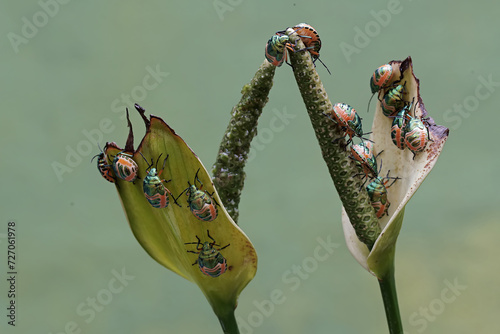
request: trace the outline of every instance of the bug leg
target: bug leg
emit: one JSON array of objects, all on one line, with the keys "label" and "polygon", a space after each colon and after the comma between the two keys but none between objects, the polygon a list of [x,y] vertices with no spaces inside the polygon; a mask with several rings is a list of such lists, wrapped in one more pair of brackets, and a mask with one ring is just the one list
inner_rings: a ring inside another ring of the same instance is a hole
[{"label": "bug leg", "polygon": [[[181,205],[177,204],[177,198],[178,200],[181,196],[183,196],[181,195],[189,189],[189,187],[185,189],[175,198],[173,198],[174,200],[175,203],[176,201],[176,204],[180,206]],[[189,185],[189,182],[188,183]]]},{"label": "bug leg", "polygon": [[218,249],[218,251],[222,250],[228,247],[229,246],[231,245],[229,244],[227,244],[227,245],[223,247]]}]

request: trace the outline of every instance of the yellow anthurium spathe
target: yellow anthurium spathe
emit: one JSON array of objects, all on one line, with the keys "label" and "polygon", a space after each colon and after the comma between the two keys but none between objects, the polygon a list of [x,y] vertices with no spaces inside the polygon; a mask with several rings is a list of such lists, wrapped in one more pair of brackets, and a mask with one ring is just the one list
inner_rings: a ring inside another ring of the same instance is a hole
[{"label": "yellow anthurium spathe", "polygon": [[393,69],[393,81],[398,80],[405,88],[405,101],[414,101],[416,108],[412,107],[411,116],[421,118],[428,128],[431,140],[427,144],[425,150],[414,155],[408,148],[401,150],[391,141],[391,130],[393,119],[384,115],[381,108],[381,103],[377,103],[372,129],[371,139],[374,143],[375,154],[383,151],[379,158],[384,163],[379,176],[385,176],[389,170],[392,177],[400,177],[388,190],[388,198],[390,205],[387,216],[380,217],[379,222],[382,230],[371,251],[357,238],[354,230],[344,210],[342,216],[343,228],[347,245],[351,253],[362,266],[379,279],[385,275],[392,265],[394,256],[395,246],[403,220],[405,206],[434,166],[442,150],[448,135],[449,130],[445,127],[436,125],[426,110],[421,98],[419,90],[419,80],[414,76],[411,58],[409,57],[403,61],[393,61],[389,63]]},{"label": "yellow anthurium spathe", "polygon": [[[144,109],[135,105],[145,122],[147,131],[137,150],[133,150],[133,131],[129,120],[130,134],[124,151],[114,143],[108,143],[105,152],[110,165],[114,156],[123,151],[129,153],[138,166],[138,178],[132,183],[116,177],[116,188],[120,197],[125,213],[133,233],[141,245],[152,258],[167,268],[198,285],[207,298],[223,327],[234,327],[234,312],[239,294],[255,275],[257,264],[257,256],[252,244],[246,235],[233,221],[225,209],[204,166],[182,138],[159,117],[151,116],[149,120],[144,114]],[[158,160],[158,166],[153,166],[160,171],[167,156],[164,169],[159,177],[165,180],[164,184],[169,191],[169,205],[164,208],[155,208],[146,199],[143,188],[143,183],[150,165]],[[193,184],[216,201],[217,217],[211,221],[202,221],[193,214],[188,204],[187,188]],[[219,259],[225,259],[225,263],[221,265],[221,274],[214,278],[201,271],[198,262],[199,253],[204,242],[215,249],[215,254],[220,251]],[[180,195],[176,203],[174,199]]]}]

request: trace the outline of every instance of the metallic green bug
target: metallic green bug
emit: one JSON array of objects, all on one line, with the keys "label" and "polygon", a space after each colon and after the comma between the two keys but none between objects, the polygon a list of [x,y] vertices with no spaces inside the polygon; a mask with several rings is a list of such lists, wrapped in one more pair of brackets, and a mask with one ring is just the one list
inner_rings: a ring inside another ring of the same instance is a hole
[{"label": "metallic green bug", "polygon": [[116,179],[113,174],[111,165],[108,164],[106,155],[101,149],[101,153],[96,155],[92,158],[91,162],[93,161],[95,157],[98,157],[97,163],[97,167],[100,173],[103,177],[103,178],[112,183],[116,183]]},{"label": "metallic green bug", "polygon": [[357,114],[356,110],[349,105],[344,103],[338,103],[334,105],[332,110],[327,116],[340,127],[344,134],[349,136],[349,140],[347,141],[347,145],[351,142],[354,136],[364,139],[362,136],[370,133],[363,133],[362,126],[362,121],[361,117]]},{"label": "metallic green bug", "polygon": [[380,100],[383,113],[386,117],[395,116],[405,105],[403,97],[404,92],[405,88],[403,83],[403,85],[397,85],[387,90],[382,99]]},{"label": "metallic green bug", "polygon": [[282,65],[283,61],[286,61],[287,57],[286,48],[287,44],[290,44],[289,36],[285,34],[278,32],[270,38],[266,44],[265,52],[265,56],[268,61],[272,64],[278,67]]},{"label": "metallic green bug", "polygon": [[384,64],[375,70],[371,78],[370,79],[370,86],[372,94],[374,94],[380,90],[386,87],[389,82],[392,78],[394,73],[392,66],[389,64]]},{"label": "metallic green bug", "polygon": [[377,158],[383,151],[379,152],[376,156],[373,153],[373,143],[368,141],[363,141],[359,144],[351,146],[351,153],[350,157],[356,161],[357,165],[361,167],[363,171],[364,177],[372,178],[376,178],[378,175],[377,162]]},{"label": "metallic green bug", "polygon": [[[390,206],[390,202],[388,200],[388,193],[387,188],[393,185],[395,181],[399,179],[398,177],[394,178],[389,176],[389,170],[387,176],[383,177],[378,176],[366,187],[371,203],[375,210],[377,218],[381,218],[385,215],[389,215],[388,210]],[[390,184],[392,185],[387,186],[389,179],[395,180]]]},{"label": "metallic green bug", "polygon": [[391,138],[393,142],[398,148],[402,150],[406,147],[405,142],[406,126],[412,116],[409,115],[413,102],[412,103],[406,104],[404,108],[399,112],[394,117],[391,128]]},{"label": "metallic green bug", "polygon": [[407,123],[405,129],[405,135],[404,139],[406,147],[408,147],[413,154],[414,154],[413,159],[415,159],[416,153],[421,152],[424,150],[427,144],[431,140],[428,128],[425,125],[420,118],[412,117]]},{"label": "metallic green bug", "polygon": [[137,177],[138,167],[137,163],[133,159],[133,155],[128,153],[124,153],[124,150],[116,155],[113,161],[112,166],[116,176],[120,177],[119,178],[129,182],[133,182]]},{"label": "metallic green bug", "polygon": [[286,47],[289,51],[294,52],[307,50],[311,55],[313,62],[314,64],[318,59],[327,70],[330,75],[331,73],[326,65],[321,61],[319,53],[322,45],[321,40],[318,33],[315,28],[310,25],[306,23],[300,23],[292,28],[298,35],[306,47],[304,49],[295,51],[289,43]]},{"label": "metallic green bug", "polygon": [[[210,194],[206,191],[202,191],[203,184],[198,177],[199,168],[195,175],[194,181],[192,185],[188,182],[189,187],[182,191],[177,198],[179,198],[185,191],[188,197],[187,201],[190,209],[193,214],[197,219],[208,222],[212,221],[217,218],[218,214],[217,203]],[[197,179],[200,184],[200,188],[196,187],[196,183]]]},{"label": "metallic green bug", "polygon": [[[152,206],[159,209],[168,207],[169,203],[169,195],[173,197],[170,191],[166,187],[163,182],[167,183],[172,180],[159,179],[165,167],[166,162],[169,156],[168,154],[164,160],[162,168],[158,173],[157,168],[153,168],[153,159],[146,170],[147,174],[143,181],[143,191],[146,198],[151,205]],[[157,166],[159,160],[162,154],[161,153],[157,160],[156,165]],[[143,157],[147,164],[148,162],[144,156]],[[174,197],[174,201],[178,206],[178,204]]]},{"label": "metallic green bug", "polygon": [[196,248],[197,252],[188,250],[187,252],[194,253],[199,255],[197,259],[192,265],[198,264],[199,268],[202,273],[206,275],[214,278],[219,276],[223,274],[227,269],[227,261],[220,252],[222,250],[231,245],[227,243],[227,245],[218,249],[214,248],[214,246],[220,246],[216,242],[210,235],[207,229],[207,235],[213,242],[206,242],[202,243],[198,236],[196,236],[198,242],[190,242],[184,244],[196,244]]}]

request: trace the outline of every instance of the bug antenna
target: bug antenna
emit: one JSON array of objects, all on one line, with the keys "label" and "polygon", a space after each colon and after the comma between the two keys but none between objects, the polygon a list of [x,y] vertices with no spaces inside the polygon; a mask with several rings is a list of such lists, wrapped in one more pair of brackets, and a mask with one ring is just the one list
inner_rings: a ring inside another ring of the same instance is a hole
[{"label": "bug antenna", "polygon": [[372,99],[375,94],[376,93],[373,93],[369,100],[367,108],[367,114],[369,111],[370,103]]},{"label": "bug antenna", "polygon": [[155,165],[157,169],[158,163],[158,162],[160,158],[163,153],[161,153],[158,157]]},{"label": "bug antenna", "polygon": [[321,62],[322,64],[326,69],[331,76],[331,73],[327,66],[325,65],[323,61],[321,61],[321,60],[318,56],[317,60]]}]

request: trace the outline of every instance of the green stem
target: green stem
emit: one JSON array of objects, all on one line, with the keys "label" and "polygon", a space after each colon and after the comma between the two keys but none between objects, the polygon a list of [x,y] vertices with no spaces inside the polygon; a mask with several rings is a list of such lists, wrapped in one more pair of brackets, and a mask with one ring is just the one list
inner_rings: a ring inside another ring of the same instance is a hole
[{"label": "green stem", "polygon": [[243,94],[239,102],[233,109],[231,114],[232,116],[226,131],[221,142],[216,161],[213,166],[213,182],[224,205],[227,211],[237,224],[239,213],[238,208],[241,194],[244,184],[245,176],[244,167],[248,158],[251,141],[257,133],[257,122],[268,99],[269,92],[272,87],[274,75],[276,67],[265,60],[259,68],[251,82],[243,87],[241,93]]},{"label": "green stem", "polygon": [[[344,139],[338,140],[346,135],[331,119],[325,116],[333,110],[333,106],[316,71],[309,52],[300,52],[290,52],[290,58],[296,80],[312,124],[326,164],[343,205],[360,241],[366,244],[370,251],[381,232],[379,223],[367,192],[363,186],[359,176],[360,172],[346,150],[346,143]],[[303,49],[304,45],[296,34],[291,34],[290,39],[293,43],[297,42],[297,50]],[[290,33],[294,31],[289,29],[286,33]]]},{"label": "green stem", "polygon": [[379,280],[379,284],[384,304],[390,334],[403,334],[403,330],[397,297],[396,285],[394,271],[394,264],[392,261],[392,264],[383,277]]},{"label": "green stem", "polygon": [[218,316],[224,334],[240,334],[239,329],[234,315],[234,311],[232,311]]}]

